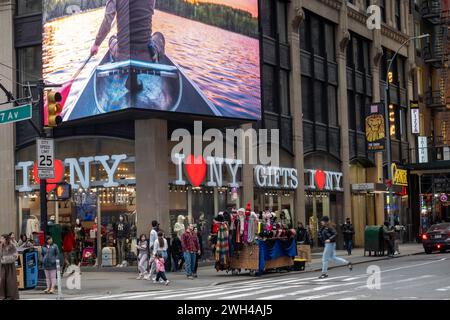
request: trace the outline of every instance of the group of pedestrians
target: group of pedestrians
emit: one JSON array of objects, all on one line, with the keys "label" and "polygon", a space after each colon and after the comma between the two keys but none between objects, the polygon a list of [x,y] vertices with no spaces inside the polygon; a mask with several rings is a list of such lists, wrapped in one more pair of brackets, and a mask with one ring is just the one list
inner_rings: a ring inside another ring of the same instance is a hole
[{"label": "group of pedestrians", "polygon": [[[166,265],[169,258],[168,249],[169,249],[167,240],[164,237],[164,233],[159,230],[159,224],[156,220],[152,222],[152,228],[148,238],[144,233],[140,236],[137,244],[138,256],[138,275],[137,280],[150,280],[156,283],[165,283],[167,286],[170,282],[165,273]],[[184,266],[187,278],[192,279],[197,277],[198,260],[202,253],[201,239],[198,234],[198,231],[193,224],[189,224],[188,228],[182,233],[180,237],[177,235],[172,244],[173,271],[178,271]]]}]

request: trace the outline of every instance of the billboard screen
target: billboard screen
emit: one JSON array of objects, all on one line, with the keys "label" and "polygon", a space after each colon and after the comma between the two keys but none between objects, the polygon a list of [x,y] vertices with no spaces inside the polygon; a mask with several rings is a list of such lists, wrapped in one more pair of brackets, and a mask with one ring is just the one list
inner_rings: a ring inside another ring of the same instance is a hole
[{"label": "billboard screen", "polygon": [[245,120],[259,120],[261,115],[260,65],[258,15],[258,0],[44,0],[43,33],[43,73],[46,84],[61,84],[63,110],[61,114],[64,121],[76,120],[121,110],[133,109],[169,112],[185,113],[204,116],[233,118]]}]

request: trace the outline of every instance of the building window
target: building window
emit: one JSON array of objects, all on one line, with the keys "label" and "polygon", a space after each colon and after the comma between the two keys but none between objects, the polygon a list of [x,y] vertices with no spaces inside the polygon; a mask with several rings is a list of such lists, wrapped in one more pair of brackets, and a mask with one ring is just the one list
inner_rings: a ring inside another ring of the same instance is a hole
[{"label": "building window", "polygon": [[304,24],[300,27],[301,47],[304,51],[314,52],[314,54],[323,57],[327,57],[328,60],[335,61],[335,25],[315,15],[308,12]]},{"label": "building window", "polygon": [[279,41],[284,43],[288,43],[287,36],[287,10],[286,3],[284,2],[277,1],[277,7],[278,5],[277,12],[277,21],[278,27]]},{"label": "building window", "polygon": [[354,130],[356,130],[356,119],[355,114],[356,116],[355,105],[355,99],[353,91],[351,91],[349,90],[347,94],[348,105],[349,125],[348,124],[349,129]]},{"label": "building window", "polygon": [[339,125],[338,120],[337,98],[337,91],[336,87],[332,85],[328,85],[328,99],[327,103],[328,107],[328,122],[330,126],[334,126],[336,127]]},{"label": "building window", "polygon": [[280,70],[280,104],[281,114],[284,115],[289,116],[290,114],[289,101],[289,72],[285,70]]},{"label": "building window", "polygon": [[[31,47],[26,47],[17,49],[17,72],[18,82],[22,84],[26,84],[28,82],[35,82],[42,77],[42,46],[33,46]],[[20,97],[24,97],[28,94],[23,87],[19,84],[18,92]]]},{"label": "building window", "polygon": [[355,67],[358,71],[369,74],[371,73],[370,66],[370,45],[369,41],[357,35],[352,33],[351,35],[351,39],[347,47],[347,67]]},{"label": "building window", "polygon": [[311,104],[310,100],[312,91],[310,79],[309,77],[302,76],[301,84],[302,88],[302,103],[303,119],[305,120],[314,121],[313,110],[313,109],[309,107]]},{"label": "building window", "polygon": [[274,1],[270,0],[263,0],[261,6],[261,18],[263,34],[270,37],[275,38],[275,34],[274,19],[273,13],[275,12],[274,3]]},{"label": "building window", "polygon": [[19,16],[24,15],[37,13],[41,13],[42,11],[42,2],[44,1],[32,0],[17,0],[17,15]]},{"label": "building window", "polygon": [[264,64],[263,69],[263,90],[264,110],[271,112],[276,112],[276,105],[274,99],[274,93],[275,87],[277,83],[275,76],[275,68],[270,65]]},{"label": "building window", "polygon": [[381,11],[382,22],[386,23],[386,0],[380,0],[379,3],[379,4]]},{"label": "building window", "polygon": [[401,26],[401,0],[395,0],[395,22],[397,30],[401,31],[402,27]]}]

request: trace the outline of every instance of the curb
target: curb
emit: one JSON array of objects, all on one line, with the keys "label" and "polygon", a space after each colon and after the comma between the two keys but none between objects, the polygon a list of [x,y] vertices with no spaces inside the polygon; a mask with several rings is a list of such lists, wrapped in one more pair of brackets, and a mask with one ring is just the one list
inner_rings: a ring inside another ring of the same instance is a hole
[{"label": "curb", "polygon": [[[404,254],[391,258],[390,258],[386,256],[380,257],[373,260],[362,261],[356,262],[352,262],[352,265],[357,265],[366,263],[393,259],[411,256],[424,254],[424,252],[413,252],[415,253]],[[292,274],[299,274],[310,273],[320,271],[323,269],[319,268],[314,268],[316,269],[312,269],[301,271],[291,271],[287,272],[270,274],[265,276],[265,278],[277,278],[286,275],[287,273]],[[225,284],[239,282],[243,280],[241,279],[235,279],[237,280],[233,280],[218,282],[214,282],[209,286],[216,286]],[[347,266],[341,265],[338,266],[334,266],[329,268],[329,270],[337,268],[342,268]],[[256,279],[261,277],[252,277]]]}]

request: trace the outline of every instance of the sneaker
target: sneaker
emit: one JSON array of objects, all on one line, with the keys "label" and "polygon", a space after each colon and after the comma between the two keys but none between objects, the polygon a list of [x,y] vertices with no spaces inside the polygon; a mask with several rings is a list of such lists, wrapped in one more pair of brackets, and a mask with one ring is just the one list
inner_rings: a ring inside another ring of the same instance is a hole
[{"label": "sneaker", "polygon": [[48,288],[43,291],[44,294],[48,294],[49,293],[49,289]]},{"label": "sneaker", "polygon": [[190,280],[191,280],[195,279],[191,276],[186,277]]},{"label": "sneaker", "polygon": [[136,278],[136,280],[140,280],[143,279],[143,275],[141,274],[137,276],[139,277]]},{"label": "sneaker", "polygon": [[151,281],[153,282],[151,283],[154,283],[155,285],[156,281],[155,279]]},{"label": "sneaker", "polygon": [[146,275],[144,275],[144,280],[151,280],[150,277],[150,275],[148,274]]},{"label": "sneaker", "polygon": [[326,274],[321,274],[323,275],[319,276],[319,279],[324,279],[328,277],[328,275]]},{"label": "sneaker", "polygon": [[353,266],[351,262],[349,262],[348,265],[349,270],[352,271],[353,270]]},{"label": "sneaker", "polygon": [[122,264],[117,264],[116,267],[118,268],[122,267]]},{"label": "sneaker", "polygon": [[54,294],[55,289],[54,291],[54,289],[51,289],[47,292],[50,294]]},{"label": "sneaker", "polygon": [[152,280],[156,282],[156,277],[153,277]]},{"label": "sneaker", "polygon": [[161,278],[159,282],[162,283],[164,283],[164,280]]},{"label": "sneaker", "polygon": [[166,286],[169,285],[170,281],[168,279],[165,283]]}]

